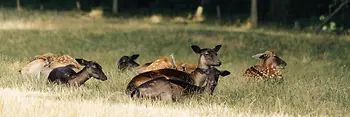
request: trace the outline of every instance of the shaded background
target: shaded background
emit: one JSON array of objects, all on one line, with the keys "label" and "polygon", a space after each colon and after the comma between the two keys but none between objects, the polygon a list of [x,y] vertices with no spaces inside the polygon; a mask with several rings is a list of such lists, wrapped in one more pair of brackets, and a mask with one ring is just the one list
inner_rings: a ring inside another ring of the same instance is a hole
[{"label": "shaded background", "polygon": [[[216,9],[219,5],[221,13],[221,19],[225,21],[234,21],[247,19],[250,15],[250,0],[118,0],[118,16],[141,16],[155,14],[159,14],[169,16],[185,16],[188,14],[193,14],[199,5],[204,5],[204,14],[207,19],[216,19]],[[344,0],[268,0],[258,0],[258,6],[259,24],[276,24],[286,26],[291,26],[297,20],[304,25],[308,25],[321,22],[319,18],[321,16],[327,16],[339,6]],[[25,9],[40,9],[42,5],[44,10],[72,10],[76,8],[76,0],[20,0],[21,6]],[[111,13],[113,0],[79,0],[82,11],[89,11],[94,8],[98,7],[103,9],[105,13]],[[332,20],[339,26],[346,28],[350,27],[350,12],[349,5],[346,5]],[[0,4],[2,7],[15,8],[18,0],[0,0]]]}]

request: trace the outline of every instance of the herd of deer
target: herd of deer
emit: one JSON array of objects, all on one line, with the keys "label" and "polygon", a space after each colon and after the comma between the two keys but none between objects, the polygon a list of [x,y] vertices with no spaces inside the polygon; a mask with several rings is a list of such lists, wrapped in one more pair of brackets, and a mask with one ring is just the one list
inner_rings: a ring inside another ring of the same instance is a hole
[{"label": "herd of deer", "polygon": [[[134,76],[127,86],[125,92],[132,97],[142,97],[155,98],[163,100],[176,100],[185,95],[191,95],[201,93],[207,93],[211,95],[213,94],[214,90],[218,83],[219,76],[226,76],[230,74],[230,72],[225,70],[221,71],[214,67],[222,65],[217,54],[222,45],[218,45],[213,48],[201,48],[193,44],[191,47],[193,51],[199,55],[198,65],[181,62],[175,62],[173,55],[170,60],[166,58],[161,58],[149,63],[141,65],[134,61],[140,56],[137,54],[130,56],[123,56],[117,63],[117,68],[122,71],[131,70],[138,72],[138,75]],[[92,77],[102,81],[107,80],[107,77],[102,70],[101,65],[94,61],[89,61],[82,59],[73,58],[68,55],[61,56],[50,53],[47,53],[43,55],[34,57],[27,65],[20,70],[20,73],[24,75],[33,74],[40,78],[40,75],[48,76],[48,82],[59,84],[65,84],[81,86],[89,79]],[[284,67],[288,64],[271,51],[266,51],[266,52],[254,55],[254,58],[260,59],[260,65],[256,65],[251,67],[246,70],[243,76],[247,79],[273,79],[284,80],[279,69]]]}]

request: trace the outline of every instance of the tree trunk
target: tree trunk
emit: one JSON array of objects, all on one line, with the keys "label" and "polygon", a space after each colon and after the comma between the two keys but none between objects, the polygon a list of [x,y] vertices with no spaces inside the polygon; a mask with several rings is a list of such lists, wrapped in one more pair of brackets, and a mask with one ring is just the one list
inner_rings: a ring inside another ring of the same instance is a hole
[{"label": "tree trunk", "polygon": [[21,8],[20,0],[17,0],[17,11],[22,11],[22,6]]},{"label": "tree trunk", "polygon": [[81,5],[79,0],[77,0],[76,3],[76,7],[78,11],[81,11]]},{"label": "tree trunk", "polygon": [[270,2],[269,7],[267,15],[268,20],[272,21],[276,21],[286,23],[288,15],[288,10],[289,0],[270,0]]},{"label": "tree trunk", "polygon": [[44,10],[44,5],[42,4],[40,4],[40,10]]},{"label": "tree trunk", "polygon": [[220,22],[221,20],[221,9],[219,5],[216,6],[217,17]]},{"label": "tree trunk", "polygon": [[251,19],[253,27],[254,28],[256,28],[258,25],[258,7],[257,9],[258,5],[257,0],[251,0]]},{"label": "tree trunk", "polygon": [[118,0],[113,0],[113,7],[112,12],[115,14],[119,13],[118,12]]}]

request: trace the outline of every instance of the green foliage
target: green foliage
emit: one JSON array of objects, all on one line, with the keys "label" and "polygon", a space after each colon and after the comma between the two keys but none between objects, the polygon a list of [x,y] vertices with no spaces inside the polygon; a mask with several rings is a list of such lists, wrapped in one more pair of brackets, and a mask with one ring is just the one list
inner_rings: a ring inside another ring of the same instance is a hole
[{"label": "green foliage", "polygon": [[[338,27],[336,26],[336,22],[332,21],[326,25],[325,24],[322,28],[323,31],[333,31],[339,29],[344,29],[342,27]],[[326,17],[327,16],[322,15],[319,17],[320,21],[324,21]]]}]

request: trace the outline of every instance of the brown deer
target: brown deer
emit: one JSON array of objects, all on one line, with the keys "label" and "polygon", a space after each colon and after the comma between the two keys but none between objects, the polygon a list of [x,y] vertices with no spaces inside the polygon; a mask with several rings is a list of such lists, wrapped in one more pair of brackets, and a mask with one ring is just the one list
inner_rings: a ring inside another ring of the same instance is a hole
[{"label": "brown deer", "polygon": [[162,100],[168,101],[169,100],[176,100],[182,96],[186,95],[190,95],[202,93],[204,92],[213,95],[214,90],[218,83],[219,78],[220,74],[222,76],[226,76],[230,74],[230,72],[225,70],[226,71],[220,71],[213,67],[210,68],[206,70],[197,68],[196,71],[198,71],[209,76],[206,85],[203,87],[201,87],[189,84],[189,83],[177,80],[167,79],[165,77],[161,77],[154,79],[151,80],[144,83],[139,86],[132,92],[131,97],[134,97],[135,94],[137,97],[156,98]]},{"label": "brown deer", "polygon": [[[188,73],[181,71],[173,69],[158,69],[160,70],[155,70],[147,72],[142,73],[136,76],[131,80],[127,86],[126,93],[129,94],[137,87],[142,84],[150,80],[160,77],[164,77],[168,79],[173,79],[182,81],[198,86],[202,86],[207,78],[207,75],[202,73],[195,69],[192,73]],[[210,48],[206,48],[202,49],[196,45],[192,45],[191,47],[193,51],[200,55],[198,63],[197,68],[206,70],[207,69],[211,66],[219,66],[222,64],[217,56],[217,52],[221,49],[221,45],[217,45],[216,47],[212,49]]]},{"label": "brown deer", "polygon": [[256,65],[251,67],[246,70],[243,76],[248,79],[249,78],[254,77],[252,78],[265,79],[272,79],[270,78],[277,79],[283,79],[282,73],[280,72],[279,68],[283,69],[287,64],[285,61],[280,58],[273,52],[269,51],[265,51],[264,53],[260,53],[253,56],[251,57],[260,59],[260,65]]},{"label": "brown deer", "polygon": [[73,70],[72,69],[73,65],[68,65],[64,67],[58,67],[52,70],[49,75],[48,77],[48,81],[51,82],[61,84],[65,84],[81,86],[83,84],[92,77],[96,78],[96,79],[104,81],[107,80],[107,77],[102,70],[102,68],[97,62],[91,61],[87,61],[83,59],[77,59],[79,62],[80,63],[85,66],[81,71],[77,72],[76,72]]},{"label": "brown deer", "polygon": [[196,65],[192,64],[188,64],[183,62],[176,62],[174,66],[172,62],[172,61],[165,57],[160,58],[152,62],[141,65],[141,67],[135,60],[140,56],[137,54],[136,54],[129,56],[125,56],[121,57],[117,63],[117,68],[122,71],[127,70],[133,69],[137,71],[138,73],[142,73],[154,70],[156,70],[168,68],[174,68],[174,67],[178,70],[184,71],[190,73],[196,68]]},{"label": "brown deer", "polygon": [[142,73],[150,71],[162,69],[169,68],[175,68],[175,69],[189,73],[193,72],[194,70],[197,66],[193,64],[187,64],[183,62],[176,62],[174,66],[172,62],[173,61],[171,61],[167,58],[165,57],[161,57],[163,58],[160,58],[154,61],[147,66],[145,65],[142,67],[138,69],[138,73]]},{"label": "brown deer", "polygon": [[[54,68],[61,67],[69,65],[72,65],[72,69],[75,71],[80,71],[78,70],[82,67],[81,66],[75,59],[68,55],[63,55],[61,56],[50,53],[45,53],[44,55],[36,56],[31,59],[27,65],[20,70],[20,72],[22,75],[29,74],[42,74],[47,76]],[[38,76],[39,78],[41,77],[39,76]]]},{"label": "brown deer", "polygon": [[135,68],[140,66],[140,64],[139,64],[135,61],[139,56],[139,54],[134,54],[130,56],[122,56],[117,63],[117,68],[122,71],[127,70],[131,70],[129,69]]}]

